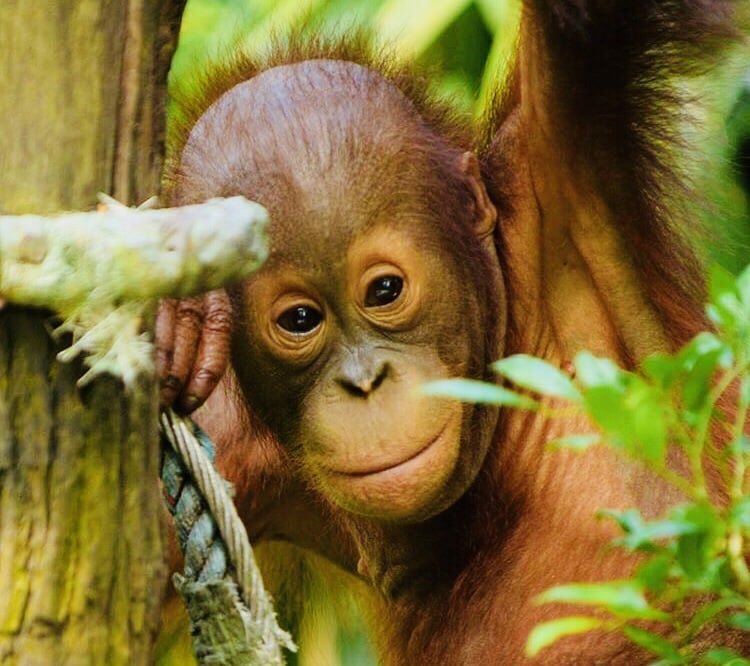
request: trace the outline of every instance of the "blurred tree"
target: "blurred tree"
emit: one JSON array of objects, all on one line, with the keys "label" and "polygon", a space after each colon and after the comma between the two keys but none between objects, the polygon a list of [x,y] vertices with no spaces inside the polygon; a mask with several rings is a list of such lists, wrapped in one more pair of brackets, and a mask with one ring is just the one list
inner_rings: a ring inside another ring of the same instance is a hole
[{"label": "blurred tree", "polygon": [[[56,664],[132,666],[149,665],[166,572],[163,563],[164,541],[160,525],[161,499],[157,483],[159,461],[156,377],[139,377],[138,390],[126,394],[121,383],[106,375],[82,391],[76,385],[82,366],[56,360],[61,344],[49,336],[50,313],[16,306],[0,307],[0,659],[3,664]],[[44,214],[92,207],[100,190],[126,202],[142,201],[158,191],[163,150],[166,77],[184,0],[107,1],[3,0],[0,16],[0,70],[4,75],[0,98],[0,212]],[[28,237],[30,257],[45,253],[44,241]]]}]

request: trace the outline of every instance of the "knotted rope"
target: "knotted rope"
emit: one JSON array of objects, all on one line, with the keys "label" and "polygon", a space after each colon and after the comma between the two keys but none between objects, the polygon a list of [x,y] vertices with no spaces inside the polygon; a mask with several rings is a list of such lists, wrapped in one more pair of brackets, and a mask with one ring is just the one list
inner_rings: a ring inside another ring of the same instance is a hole
[{"label": "knotted rope", "polygon": [[174,576],[175,587],[183,598],[190,617],[195,654],[200,664],[222,664],[228,666],[281,666],[284,662],[281,649],[297,650],[291,637],[278,626],[271,600],[265,589],[244,528],[228,491],[228,484],[213,467],[214,447],[207,435],[194,423],[169,410],[162,413],[160,422],[163,444],[162,478],[167,505],[174,518],[179,542],[185,557],[185,572]]}]

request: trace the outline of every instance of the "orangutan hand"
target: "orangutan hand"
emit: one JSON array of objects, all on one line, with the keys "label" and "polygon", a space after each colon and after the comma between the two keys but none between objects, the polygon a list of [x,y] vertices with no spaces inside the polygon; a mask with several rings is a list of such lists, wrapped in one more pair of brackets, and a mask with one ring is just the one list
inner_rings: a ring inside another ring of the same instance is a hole
[{"label": "orangutan hand", "polygon": [[203,403],[219,382],[229,363],[232,320],[231,304],[225,290],[216,290],[204,295],[180,300],[162,300],[157,315],[155,339],[157,365],[160,381],[160,407],[172,407],[177,411],[184,414],[190,413]]}]

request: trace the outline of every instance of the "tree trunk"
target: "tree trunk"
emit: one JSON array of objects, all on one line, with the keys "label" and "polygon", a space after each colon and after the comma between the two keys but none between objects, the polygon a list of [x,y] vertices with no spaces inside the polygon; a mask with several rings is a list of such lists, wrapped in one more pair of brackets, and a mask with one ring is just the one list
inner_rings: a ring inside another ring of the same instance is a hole
[{"label": "tree trunk", "polygon": [[[149,664],[165,576],[160,500],[157,482],[159,458],[154,378],[143,376],[136,390],[126,394],[119,381],[104,376],[82,391],[76,387],[80,364],[60,364],[54,357],[61,347],[49,337],[49,314],[7,306],[0,311],[0,661],[4,664]],[[0,213],[44,213],[92,207],[100,190],[126,202],[137,202],[157,192],[163,151],[166,76],[185,0],[3,0],[0,15],[0,122]]]}]

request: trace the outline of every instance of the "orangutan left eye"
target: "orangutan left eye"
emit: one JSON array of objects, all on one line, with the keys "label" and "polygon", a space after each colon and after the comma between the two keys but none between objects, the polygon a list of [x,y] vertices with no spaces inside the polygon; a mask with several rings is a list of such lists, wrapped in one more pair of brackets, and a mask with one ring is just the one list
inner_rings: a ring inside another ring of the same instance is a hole
[{"label": "orangutan left eye", "polygon": [[403,288],[403,278],[393,275],[389,275],[378,278],[369,284],[365,299],[365,307],[379,307],[387,305],[395,301],[401,293]]}]

